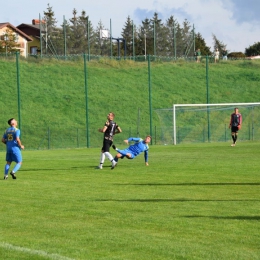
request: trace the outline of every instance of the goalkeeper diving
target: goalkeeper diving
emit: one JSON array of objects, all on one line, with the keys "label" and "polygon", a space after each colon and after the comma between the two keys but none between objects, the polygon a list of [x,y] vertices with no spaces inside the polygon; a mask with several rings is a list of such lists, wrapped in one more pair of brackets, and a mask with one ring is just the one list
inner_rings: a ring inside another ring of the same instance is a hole
[{"label": "goalkeeper diving", "polygon": [[[127,144],[131,143],[129,142],[134,142],[134,144],[132,144],[127,148],[123,150],[118,149],[115,145],[112,145],[112,148],[118,152],[114,158],[114,159],[117,163],[119,158],[123,159],[125,157],[128,159],[133,159],[141,153],[144,152],[144,155],[145,165],[148,166],[148,156],[149,144],[151,140],[151,136],[149,135],[148,134],[145,138],[145,139],[135,137],[131,137],[123,141]],[[113,167],[113,165],[111,169],[115,168]]]}]

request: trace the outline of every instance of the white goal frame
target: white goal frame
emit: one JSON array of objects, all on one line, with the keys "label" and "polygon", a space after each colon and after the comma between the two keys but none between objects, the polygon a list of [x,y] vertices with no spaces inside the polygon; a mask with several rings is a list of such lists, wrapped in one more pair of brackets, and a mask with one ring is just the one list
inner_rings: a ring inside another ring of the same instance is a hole
[{"label": "white goal frame", "polygon": [[244,106],[249,105],[247,106],[254,105],[260,105],[260,102],[255,102],[251,103],[225,103],[207,104],[174,104],[173,107],[173,134],[174,144],[175,146],[177,144],[176,139],[176,108],[179,107],[196,107],[203,106],[207,107],[212,106]]}]

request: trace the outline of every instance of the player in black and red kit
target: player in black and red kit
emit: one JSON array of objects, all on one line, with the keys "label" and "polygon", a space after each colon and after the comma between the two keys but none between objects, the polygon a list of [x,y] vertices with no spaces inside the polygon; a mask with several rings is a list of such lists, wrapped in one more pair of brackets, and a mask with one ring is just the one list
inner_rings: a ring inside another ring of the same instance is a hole
[{"label": "player in black and red kit", "polygon": [[233,144],[232,142],[231,146],[235,146],[236,144],[238,132],[241,128],[242,124],[242,115],[238,112],[238,108],[235,108],[234,110],[235,112],[231,114],[230,123],[229,128],[231,128],[231,133],[233,141]]},{"label": "player in black and red kit", "polygon": [[103,168],[103,164],[105,160],[105,156],[106,157],[112,162],[112,166],[111,169],[112,169],[116,166],[117,162],[113,160],[115,159],[113,157],[110,153],[110,148],[113,142],[113,137],[114,135],[122,132],[121,128],[117,125],[117,123],[113,121],[115,116],[113,112],[110,112],[107,116],[107,120],[103,128],[99,128],[98,131],[102,133],[104,133],[103,146],[101,150],[100,165],[99,163],[98,169],[102,169]]}]

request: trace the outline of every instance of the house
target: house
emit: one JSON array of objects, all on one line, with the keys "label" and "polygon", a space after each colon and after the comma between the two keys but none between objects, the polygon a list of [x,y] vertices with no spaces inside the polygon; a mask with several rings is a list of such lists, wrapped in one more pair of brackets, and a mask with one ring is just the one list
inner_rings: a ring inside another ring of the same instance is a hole
[{"label": "house", "polygon": [[[32,24],[25,24],[23,23],[17,26],[18,29],[28,35],[34,40],[28,44],[29,49],[29,53],[32,55],[37,55],[38,52],[40,52],[41,46],[40,40],[41,34],[41,33],[45,33],[45,29],[44,29],[46,21],[44,20],[41,21],[37,19],[33,19],[32,22]],[[40,26],[41,26],[42,30],[40,30]]]},{"label": "house", "polygon": [[2,41],[5,40],[5,36],[7,31],[11,32],[15,37],[15,41],[18,45],[19,46],[15,48],[20,50],[20,55],[25,56],[26,58],[29,52],[29,43],[33,41],[33,39],[25,33],[22,31],[18,29],[18,28],[7,22],[5,23],[0,23],[0,38]]}]

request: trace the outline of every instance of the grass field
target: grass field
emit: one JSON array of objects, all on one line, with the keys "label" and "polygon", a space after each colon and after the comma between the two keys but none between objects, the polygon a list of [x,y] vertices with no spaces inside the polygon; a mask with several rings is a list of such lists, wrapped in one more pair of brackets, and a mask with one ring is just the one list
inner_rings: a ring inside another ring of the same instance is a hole
[{"label": "grass field", "polygon": [[[7,119],[14,117],[18,120],[22,135],[22,140],[28,149],[32,150],[41,149],[52,149],[85,147],[87,142],[86,127],[89,127],[89,147],[97,149],[100,145],[100,133],[96,130],[103,126],[108,112],[112,111],[116,113],[115,121],[119,124],[123,131],[121,135],[125,139],[133,135],[143,136],[150,133],[155,141],[155,132],[157,144],[164,144],[165,132],[161,131],[163,126],[170,128],[160,116],[158,110],[172,108],[173,104],[207,103],[207,92],[209,99],[209,103],[232,103],[259,102],[260,92],[260,61],[241,60],[216,63],[210,63],[208,73],[208,88],[206,82],[206,65],[204,61],[199,64],[195,62],[151,62],[150,92],[148,85],[148,62],[121,61],[109,60],[92,61],[87,63],[87,98],[86,96],[84,66],[83,60],[75,61],[36,59],[21,60],[19,64],[20,86],[20,120],[18,114],[19,106],[16,67],[15,60],[6,60],[2,57],[0,63],[1,92],[0,99],[0,127],[2,134],[7,127]],[[202,121],[208,117],[198,113],[187,118],[184,112],[177,118],[179,127],[182,123],[179,119],[183,119],[183,124],[189,123],[192,134],[186,130],[186,135],[194,137],[192,142],[201,142],[202,136],[202,128],[208,122]],[[212,130],[211,141],[219,141],[220,134],[224,134],[225,124],[229,123],[230,115],[233,111],[233,106],[216,118],[212,112],[210,117]],[[239,108],[243,116],[243,133],[248,137],[246,130],[250,129],[248,124],[253,122],[255,126],[259,124],[259,114],[256,109],[252,117],[240,107]],[[183,137],[181,142],[191,142],[187,138]],[[170,113],[168,122],[172,122],[173,117]],[[86,99],[88,100],[88,110],[86,110]],[[0,151],[4,150],[4,146],[0,146]],[[256,135],[254,140],[260,140]],[[198,130],[198,136],[194,132]],[[215,136],[213,130],[216,130]]]},{"label": "grass field", "polygon": [[[251,259],[260,259],[260,162],[260,142],[238,142],[237,147],[230,147],[230,143],[221,143],[156,146],[150,146],[149,167],[145,166],[142,154],[134,160],[120,160],[116,168],[112,171],[107,160],[103,170],[96,170],[99,161],[100,149],[83,149],[23,151],[24,164],[17,174],[17,179],[0,180],[1,199],[0,230],[0,258],[5,260],[16,259],[58,259],[62,260],[81,259],[181,259]],[[4,169],[5,152],[1,152],[1,169]]]}]

